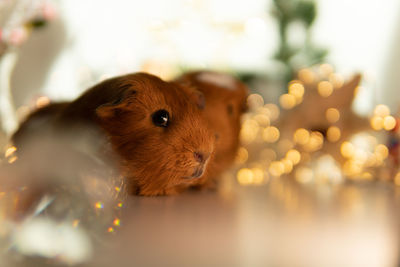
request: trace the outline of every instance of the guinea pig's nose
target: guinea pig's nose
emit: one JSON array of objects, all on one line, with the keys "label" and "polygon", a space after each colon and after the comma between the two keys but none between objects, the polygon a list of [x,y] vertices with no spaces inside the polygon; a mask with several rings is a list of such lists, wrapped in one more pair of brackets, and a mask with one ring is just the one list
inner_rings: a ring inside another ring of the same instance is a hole
[{"label": "guinea pig's nose", "polygon": [[206,162],[207,158],[208,160],[209,155],[201,152],[194,152],[194,157],[197,162],[202,163]]}]

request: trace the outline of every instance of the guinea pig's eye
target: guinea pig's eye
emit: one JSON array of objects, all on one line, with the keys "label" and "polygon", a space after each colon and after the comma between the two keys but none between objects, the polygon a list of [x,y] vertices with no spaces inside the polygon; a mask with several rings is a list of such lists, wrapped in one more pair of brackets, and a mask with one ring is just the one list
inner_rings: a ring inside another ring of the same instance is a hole
[{"label": "guinea pig's eye", "polygon": [[162,109],[157,111],[152,114],[152,121],[155,126],[162,127],[167,127],[169,123],[169,115],[168,111]]}]

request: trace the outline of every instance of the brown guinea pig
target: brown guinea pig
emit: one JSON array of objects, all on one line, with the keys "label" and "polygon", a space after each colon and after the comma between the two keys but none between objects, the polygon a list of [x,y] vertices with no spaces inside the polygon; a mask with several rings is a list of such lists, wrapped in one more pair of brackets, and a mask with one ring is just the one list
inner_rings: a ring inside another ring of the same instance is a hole
[{"label": "brown guinea pig", "polygon": [[96,131],[105,134],[113,150],[119,157],[117,161],[122,173],[126,178],[128,186],[130,192],[141,195],[161,195],[172,194],[192,185],[199,183],[213,154],[215,138],[213,132],[208,128],[201,109],[202,107],[198,92],[191,88],[172,82],[166,82],[153,75],[142,73],[136,73],[107,80],[91,88],[74,101],[58,104],[52,104],[35,112],[23,123],[12,139],[19,149],[24,146],[24,140],[32,136],[41,137],[45,134],[70,136],[71,144],[75,143],[76,128],[81,136],[82,129],[87,130],[88,141],[91,137],[91,133]]},{"label": "brown guinea pig", "polygon": [[248,92],[247,86],[230,75],[211,71],[197,71],[184,74],[175,81],[187,87],[192,87],[203,93],[205,100],[205,107],[203,112],[210,129],[212,130],[216,137],[215,151],[213,159],[210,163],[206,177],[202,180],[210,186],[215,182],[215,178],[233,162],[239,145],[240,119],[242,114],[246,109],[246,100]]}]

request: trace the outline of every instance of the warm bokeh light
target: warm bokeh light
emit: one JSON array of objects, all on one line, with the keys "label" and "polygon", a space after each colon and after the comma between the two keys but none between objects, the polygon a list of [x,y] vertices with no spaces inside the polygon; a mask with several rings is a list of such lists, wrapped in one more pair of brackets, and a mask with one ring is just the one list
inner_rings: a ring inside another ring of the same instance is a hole
[{"label": "warm bokeh light", "polygon": [[97,209],[101,209],[105,206],[104,205],[103,203],[99,201],[100,202],[96,202],[95,204],[95,208]]},{"label": "warm bokeh light", "polygon": [[287,109],[292,109],[296,104],[296,97],[290,94],[284,94],[280,96],[279,101],[280,104],[282,108]]},{"label": "warm bokeh light", "polygon": [[344,83],[344,79],[341,75],[336,73],[333,73],[329,75],[329,81],[331,82],[335,89],[338,89],[342,87]]},{"label": "warm bokeh light", "polygon": [[346,141],[344,142],[343,142],[340,149],[342,156],[346,158],[350,158],[354,155],[355,151],[354,145],[351,143]]},{"label": "warm bokeh light", "polygon": [[271,121],[276,121],[274,120],[278,119],[279,115],[280,115],[280,111],[278,106],[274,104],[266,104],[265,103],[264,108],[268,111],[269,115]]},{"label": "warm bokeh light", "polygon": [[293,170],[293,164],[291,160],[287,159],[282,159],[281,162],[283,164],[284,168],[284,173],[288,174],[289,173]]},{"label": "warm bokeh light", "polygon": [[10,157],[15,151],[16,153],[17,148],[14,146],[9,147],[7,150],[6,148],[5,154],[4,154],[6,158]]},{"label": "warm bokeh light", "polygon": [[383,123],[383,128],[388,131],[389,131],[395,128],[396,124],[396,119],[392,116],[386,116],[385,118],[384,116]]},{"label": "warm bokeh light", "polygon": [[340,139],[341,135],[341,132],[339,128],[335,126],[332,126],[328,128],[327,133],[327,140],[330,142],[336,142]]},{"label": "warm bokeh light", "polygon": [[269,173],[274,176],[278,177],[282,175],[284,173],[285,167],[283,163],[279,161],[272,161],[269,167]]},{"label": "warm bokeh light", "polygon": [[351,176],[355,176],[360,174],[362,171],[362,163],[354,160],[348,160],[344,163],[343,168],[343,170],[344,174],[351,177]]},{"label": "warm bokeh light", "polygon": [[394,179],[394,183],[398,186],[400,186],[400,172],[397,172],[397,173]]},{"label": "warm bokeh light", "polygon": [[310,84],[315,81],[315,76],[314,72],[309,69],[308,69],[304,68],[306,69],[301,69],[298,73],[298,75],[299,79],[308,84]]},{"label": "warm bokeh light", "polygon": [[377,131],[381,130],[383,127],[383,118],[379,116],[373,116],[370,120],[370,124],[373,129]]},{"label": "warm bokeh light", "polygon": [[270,120],[269,116],[268,116],[264,114],[258,114],[253,117],[253,118],[256,122],[257,121],[260,126],[266,127],[270,125]]},{"label": "warm bokeh light", "polygon": [[289,150],[286,154],[286,158],[292,162],[294,166],[295,165],[298,164],[300,161],[301,160],[301,156],[300,152],[294,149]]},{"label": "warm bokeh light", "polygon": [[253,168],[251,169],[253,176],[253,183],[256,185],[262,184],[264,181],[264,173],[262,169],[258,168]]},{"label": "warm bokeh light", "polygon": [[256,137],[258,133],[259,129],[259,125],[258,125],[257,121],[250,119],[244,122],[241,129],[240,134],[241,141],[244,143],[249,143],[253,141]]},{"label": "warm bokeh light", "polygon": [[252,109],[257,109],[255,108],[262,107],[264,104],[264,100],[262,96],[258,94],[250,94],[247,98],[247,102],[248,106]]},{"label": "warm bokeh light", "polygon": [[296,181],[303,184],[311,182],[313,178],[313,172],[310,168],[306,167],[302,167],[298,169],[297,168],[295,175],[295,177]]},{"label": "warm bokeh light", "polygon": [[326,118],[328,121],[328,122],[332,123],[332,124],[337,122],[340,118],[340,113],[338,109],[334,108],[330,108],[328,109],[327,109],[325,114]]},{"label": "warm bokeh light", "polygon": [[253,173],[250,169],[246,168],[241,168],[237,173],[237,179],[239,183],[239,184],[243,185],[247,185],[252,183],[253,179]]},{"label": "warm bokeh light", "polygon": [[301,129],[297,129],[294,134],[294,142],[295,142],[301,145],[304,145],[308,143],[310,138],[310,132],[303,128],[299,128]]},{"label": "warm bokeh light", "polygon": [[248,158],[248,152],[246,148],[242,147],[241,146],[238,150],[235,161],[237,163],[242,164],[246,162]]},{"label": "warm bokeh light", "polygon": [[381,104],[379,105],[377,105],[374,110],[374,115],[382,117],[389,116],[390,114],[390,110],[388,106]]},{"label": "warm bokeh light", "polygon": [[115,218],[113,222],[113,225],[117,226],[121,226],[120,225],[121,222],[119,218]]},{"label": "warm bokeh light", "polygon": [[305,150],[311,152],[321,149],[324,139],[323,135],[319,132],[318,131],[314,131],[312,132],[311,132],[309,140],[304,146]]},{"label": "warm bokeh light", "polygon": [[12,164],[13,163],[18,159],[17,156],[13,156],[8,159],[8,163]]},{"label": "warm bokeh light", "polygon": [[50,104],[50,100],[49,98],[45,96],[43,96],[39,97],[36,101],[36,106],[37,108],[41,108],[46,106]]},{"label": "warm bokeh light", "polygon": [[76,219],[72,221],[72,225],[73,227],[77,227],[79,225],[80,221],[81,220]]},{"label": "warm bokeh light", "polygon": [[275,126],[271,126],[266,128],[265,128],[262,134],[263,140],[269,143],[274,143],[278,140],[280,136],[280,132],[279,132],[278,128],[274,127]]},{"label": "warm bokeh light", "polygon": [[330,82],[326,81],[323,81],[318,83],[318,93],[323,97],[328,97],[332,94],[333,90],[333,86]]},{"label": "warm bokeh light", "polygon": [[385,145],[381,144],[380,144],[376,146],[375,149],[374,153],[378,156],[378,159],[382,159],[383,160],[387,158],[389,154],[389,150],[388,149]]},{"label": "warm bokeh light", "polygon": [[305,92],[305,88],[304,88],[303,84],[302,84],[298,81],[292,81],[289,85],[288,91],[290,95],[293,95],[296,99],[297,100],[302,98]]},{"label": "warm bokeh light", "polygon": [[319,67],[320,72],[323,76],[328,77],[331,73],[332,75],[333,69],[332,65],[325,63],[326,64],[321,64]]}]

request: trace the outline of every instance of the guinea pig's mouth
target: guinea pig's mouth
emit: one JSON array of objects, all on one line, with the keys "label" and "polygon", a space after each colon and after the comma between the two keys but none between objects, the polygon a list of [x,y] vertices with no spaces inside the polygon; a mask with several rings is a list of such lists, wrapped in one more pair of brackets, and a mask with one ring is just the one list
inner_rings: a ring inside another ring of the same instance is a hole
[{"label": "guinea pig's mouth", "polygon": [[184,178],[189,179],[194,179],[199,178],[204,174],[205,168],[205,164],[203,164],[197,167],[196,168],[193,173],[193,174],[189,176],[185,176]]}]

